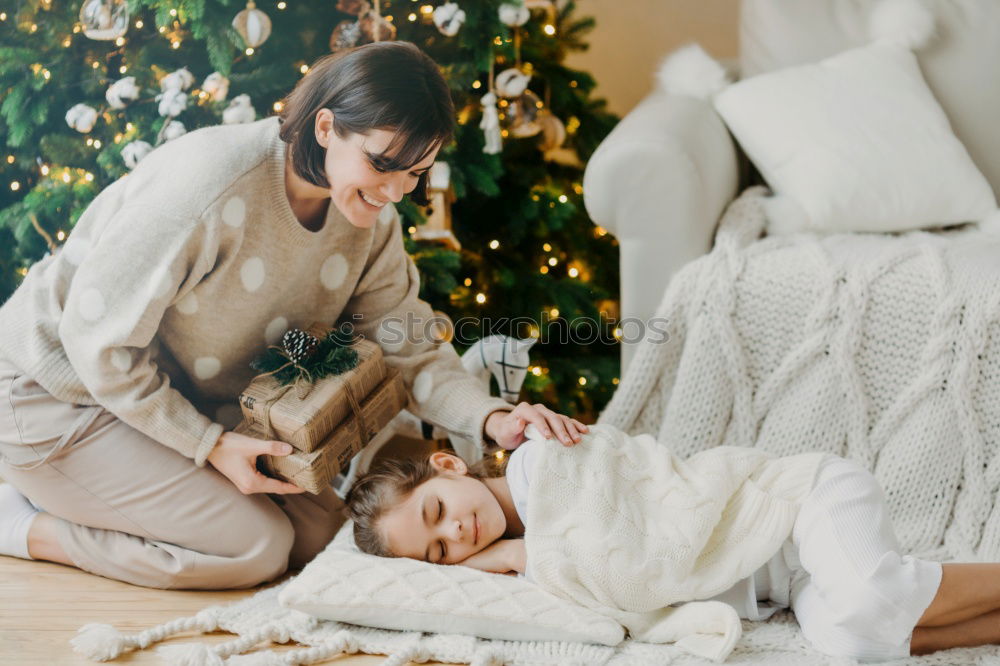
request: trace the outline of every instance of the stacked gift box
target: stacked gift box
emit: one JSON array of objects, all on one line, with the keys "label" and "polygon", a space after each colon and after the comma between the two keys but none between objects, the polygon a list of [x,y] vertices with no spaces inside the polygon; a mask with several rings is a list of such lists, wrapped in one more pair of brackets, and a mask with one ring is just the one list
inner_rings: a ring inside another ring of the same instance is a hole
[{"label": "stacked gift box", "polygon": [[[386,368],[380,347],[370,340],[357,339],[348,345],[357,352],[358,366],[343,373],[324,377],[310,384],[303,397],[301,390],[282,386],[274,376],[257,377],[238,398],[245,419],[234,431],[255,438],[288,442],[294,451],[286,456],[261,455],[258,459],[258,467],[262,473],[293,483],[317,495],[346,467],[357,453],[406,406],[407,397],[399,370]],[[306,332],[318,338],[326,336],[329,327],[314,323]]]}]

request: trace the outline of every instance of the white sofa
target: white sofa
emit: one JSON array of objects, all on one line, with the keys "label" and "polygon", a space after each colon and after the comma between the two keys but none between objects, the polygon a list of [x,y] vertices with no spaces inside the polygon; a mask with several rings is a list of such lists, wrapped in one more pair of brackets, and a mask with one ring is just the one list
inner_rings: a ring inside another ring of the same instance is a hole
[{"label": "white sofa", "polygon": [[[652,315],[676,269],[711,249],[717,223],[723,210],[739,191],[758,178],[709,102],[653,90],[609,135],[589,160],[584,179],[584,202],[593,221],[615,234],[620,243],[621,319],[645,321]],[[924,0],[936,15],[937,35],[918,55],[924,76],[951,121],[953,129],[1000,199],[1000,0]],[[740,54],[737,70],[745,77],[791,65],[815,61],[869,41],[868,16],[876,0],[743,0],[740,9]],[[622,374],[638,345],[626,342],[622,347]],[[650,54],[658,59],[667,54]]]}]

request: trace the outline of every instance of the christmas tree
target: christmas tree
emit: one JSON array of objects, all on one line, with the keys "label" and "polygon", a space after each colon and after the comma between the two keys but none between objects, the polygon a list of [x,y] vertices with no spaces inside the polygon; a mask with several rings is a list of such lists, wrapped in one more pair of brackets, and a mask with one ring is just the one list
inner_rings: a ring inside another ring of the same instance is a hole
[{"label": "christmas tree", "polygon": [[279,111],[282,98],[319,56],[373,40],[398,39],[415,42],[441,66],[458,112],[456,141],[438,155],[448,168],[435,169],[432,206],[423,209],[406,199],[399,205],[408,249],[422,273],[421,297],[456,322],[476,318],[477,327],[465,326],[453,342],[460,353],[477,337],[494,333],[539,337],[521,399],[546,403],[564,413],[594,418],[618,384],[617,242],[589,220],[582,204],[582,166],[617,120],[592,95],[594,79],[563,64],[568,51],[587,48],[584,39],[594,21],[575,16],[575,3],[550,0],[435,2],[423,0],[268,0],[243,6],[223,0],[83,0],[62,6],[47,0],[26,0],[0,12],[0,177],[0,303],[11,294],[32,263],[59,249],[90,200],[158,145],[195,128],[225,122],[248,122]]}]

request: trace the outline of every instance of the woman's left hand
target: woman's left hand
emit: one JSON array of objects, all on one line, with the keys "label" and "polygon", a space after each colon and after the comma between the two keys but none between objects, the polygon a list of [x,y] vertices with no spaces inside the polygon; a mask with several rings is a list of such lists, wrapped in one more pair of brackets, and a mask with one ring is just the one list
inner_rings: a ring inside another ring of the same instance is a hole
[{"label": "woman's left hand", "polygon": [[588,426],[577,420],[557,413],[540,404],[530,404],[522,401],[511,411],[496,410],[488,416],[484,428],[486,436],[494,440],[504,449],[513,450],[525,441],[524,430],[529,423],[533,423],[544,436],[549,438],[556,437],[566,446],[572,446],[580,442],[580,435],[589,432]]}]

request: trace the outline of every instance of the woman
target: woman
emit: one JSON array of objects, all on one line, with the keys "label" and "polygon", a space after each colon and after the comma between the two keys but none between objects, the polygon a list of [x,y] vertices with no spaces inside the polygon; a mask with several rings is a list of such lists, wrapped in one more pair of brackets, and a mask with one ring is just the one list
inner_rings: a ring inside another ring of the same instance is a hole
[{"label": "woman", "polygon": [[0,310],[0,476],[12,485],[0,487],[0,553],[59,562],[137,585],[164,588],[236,588],[256,585],[308,561],[326,544],[343,521],[343,505],[331,490],[312,497],[293,485],[262,476],[254,467],[257,455],[290,453],[287,443],[255,440],[227,430],[240,421],[234,398],[254,375],[248,362],[289,328],[346,318],[360,335],[380,341],[389,365],[400,369],[410,395],[409,408],[423,419],[480,441],[485,436],[510,449],[522,442],[524,426],[533,422],[571,445],[587,427],[540,405],[511,405],[487,395],[463,369],[453,348],[421,338],[422,325],[433,313],[418,297],[418,272],[404,249],[394,203],[408,193],[423,202],[428,172],[440,148],[451,141],[454,115],[449,91],[435,64],[410,43],[377,43],[319,61],[285,100],[282,115],[249,124],[204,128],[163,145],[97,197],[80,218],[64,248],[34,265],[17,291]]}]

